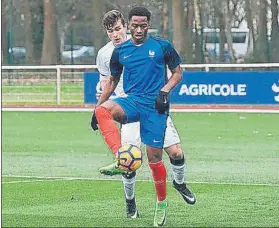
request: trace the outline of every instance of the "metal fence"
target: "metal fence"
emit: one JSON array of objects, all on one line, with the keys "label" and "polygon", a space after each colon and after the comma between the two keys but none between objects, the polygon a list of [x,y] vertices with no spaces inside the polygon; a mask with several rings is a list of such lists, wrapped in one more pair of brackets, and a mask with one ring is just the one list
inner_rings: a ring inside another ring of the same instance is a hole
[{"label": "metal fence", "polygon": [[[51,66],[2,66],[2,72],[1,76],[2,84],[2,105],[14,105],[18,106],[29,105],[84,105],[83,84],[83,73],[87,71],[97,72],[96,65],[53,65]],[[267,63],[263,64],[182,64],[181,67],[186,71],[279,71],[279,63]]]}]

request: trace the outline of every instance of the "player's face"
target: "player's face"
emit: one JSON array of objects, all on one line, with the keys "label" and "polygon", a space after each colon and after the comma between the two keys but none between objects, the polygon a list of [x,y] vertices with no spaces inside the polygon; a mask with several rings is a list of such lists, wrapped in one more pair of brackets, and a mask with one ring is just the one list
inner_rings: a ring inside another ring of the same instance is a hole
[{"label": "player's face", "polygon": [[125,26],[121,23],[121,19],[119,19],[110,29],[106,30],[109,38],[113,43],[115,46],[120,44],[125,41],[126,35],[126,26]]},{"label": "player's face", "polygon": [[145,40],[147,36],[148,29],[150,28],[150,24],[148,21],[146,16],[132,16],[132,17],[129,23],[129,27],[132,37],[133,42],[137,44],[143,43]]}]

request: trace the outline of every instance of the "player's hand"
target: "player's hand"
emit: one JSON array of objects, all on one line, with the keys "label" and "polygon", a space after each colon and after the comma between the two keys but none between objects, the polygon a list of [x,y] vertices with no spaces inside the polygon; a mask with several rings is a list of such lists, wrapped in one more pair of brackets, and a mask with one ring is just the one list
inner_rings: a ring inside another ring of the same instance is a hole
[{"label": "player's hand", "polygon": [[91,127],[94,131],[98,130],[98,124],[97,119],[95,114],[95,110],[94,110],[92,115],[91,122]]},{"label": "player's hand", "polygon": [[170,102],[170,97],[169,93],[164,91],[160,91],[156,98],[155,103],[155,107],[158,111],[159,114],[167,114],[169,110]]},{"label": "player's hand", "polygon": [[102,91],[100,82],[99,82],[96,89],[96,99],[99,100],[99,98],[100,98],[103,91]]},{"label": "player's hand", "polygon": [[96,98],[98,101],[101,96],[102,92],[98,92],[98,90],[96,94]]}]

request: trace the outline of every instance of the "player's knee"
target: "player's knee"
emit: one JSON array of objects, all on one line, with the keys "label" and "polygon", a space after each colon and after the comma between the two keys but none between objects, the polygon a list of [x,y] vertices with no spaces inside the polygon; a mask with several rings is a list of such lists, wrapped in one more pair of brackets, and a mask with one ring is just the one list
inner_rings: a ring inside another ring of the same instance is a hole
[{"label": "player's knee", "polygon": [[182,153],[182,156],[170,157],[170,162],[172,165],[179,166],[183,166],[185,163],[184,155]]},{"label": "player's knee", "polygon": [[148,156],[148,162],[152,163],[156,163],[162,160],[162,156],[154,155],[150,156]]},{"label": "player's knee", "polygon": [[179,160],[183,158],[184,158],[184,154],[182,149],[180,145],[181,144],[176,144],[174,145],[173,145],[167,148],[165,148],[165,150],[169,156],[169,158],[175,160]]},{"label": "player's knee", "polygon": [[169,153],[169,157],[174,160],[179,160],[183,158],[184,156],[185,155],[181,152],[174,152],[170,154]]},{"label": "player's knee", "polygon": [[101,106],[97,106],[95,109],[95,113],[97,120],[102,119],[106,114],[107,113],[109,112],[107,109]]},{"label": "player's knee", "polygon": [[170,162],[172,165],[181,166],[185,164],[184,154],[182,149],[180,145],[181,144],[177,144],[172,146],[171,146],[167,148],[166,147],[166,152],[168,153],[170,160]]},{"label": "player's knee", "polygon": [[147,145],[147,152],[148,162],[155,163],[156,163],[162,160],[162,149],[149,147]]}]

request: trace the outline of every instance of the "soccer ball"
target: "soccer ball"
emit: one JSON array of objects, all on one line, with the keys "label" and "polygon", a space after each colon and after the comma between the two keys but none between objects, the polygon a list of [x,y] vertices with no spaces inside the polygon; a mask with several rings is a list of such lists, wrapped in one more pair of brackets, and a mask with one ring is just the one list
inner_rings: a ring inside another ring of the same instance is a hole
[{"label": "soccer ball", "polygon": [[129,144],[128,144],[121,146],[117,153],[116,160],[117,158],[117,163],[118,167],[128,172],[135,171],[142,165],[142,153],[141,149],[136,146]]}]

